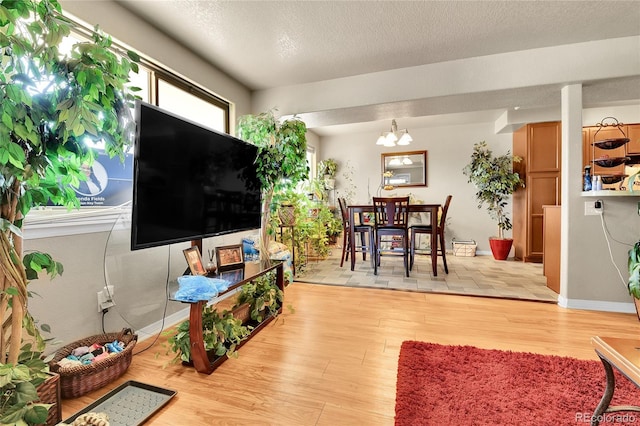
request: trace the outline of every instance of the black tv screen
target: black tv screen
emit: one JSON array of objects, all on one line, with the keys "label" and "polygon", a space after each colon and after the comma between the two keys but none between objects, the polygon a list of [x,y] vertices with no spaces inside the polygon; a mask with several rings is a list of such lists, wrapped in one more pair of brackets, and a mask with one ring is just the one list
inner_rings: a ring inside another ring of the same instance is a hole
[{"label": "black tv screen", "polygon": [[134,149],[134,165],[131,250],[135,250],[193,240],[245,230],[260,228],[260,184],[256,174],[255,160],[257,153],[257,147],[234,137],[205,127],[141,101],[137,101],[135,114],[137,127]]}]

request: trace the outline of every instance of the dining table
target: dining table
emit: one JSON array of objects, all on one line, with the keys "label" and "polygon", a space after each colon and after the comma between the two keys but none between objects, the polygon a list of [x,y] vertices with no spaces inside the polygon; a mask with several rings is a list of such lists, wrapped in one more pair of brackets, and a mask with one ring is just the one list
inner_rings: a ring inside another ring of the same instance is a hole
[{"label": "dining table", "polygon": [[[409,213],[429,213],[431,226],[433,231],[430,235],[431,259],[433,276],[437,276],[437,232],[436,234],[438,215],[438,211],[441,207],[441,204],[409,204]],[[358,219],[358,223],[365,223],[363,213],[374,213],[374,208],[373,204],[367,205],[348,205],[349,221],[349,231],[351,236],[353,236],[356,222],[356,216]],[[356,251],[355,244],[351,244],[350,250],[351,262],[351,270],[355,270],[355,265]],[[371,255],[375,262],[375,255],[372,251]],[[373,232],[373,223],[371,223],[372,229]]]}]

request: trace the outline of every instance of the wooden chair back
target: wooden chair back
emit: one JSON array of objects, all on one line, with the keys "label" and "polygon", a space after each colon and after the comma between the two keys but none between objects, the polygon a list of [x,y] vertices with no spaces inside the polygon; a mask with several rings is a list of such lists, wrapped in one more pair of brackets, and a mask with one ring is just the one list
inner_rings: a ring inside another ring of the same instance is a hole
[{"label": "wooden chair back", "polygon": [[438,228],[440,229],[444,229],[446,219],[450,203],[451,203],[452,195],[448,195],[445,202],[444,206],[442,208],[442,213],[439,219],[438,224]]},{"label": "wooden chair back", "polygon": [[407,228],[408,224],[409,210],[409,197],[373,197],[374,215],[374,221],[376,229],[381,228]]}]

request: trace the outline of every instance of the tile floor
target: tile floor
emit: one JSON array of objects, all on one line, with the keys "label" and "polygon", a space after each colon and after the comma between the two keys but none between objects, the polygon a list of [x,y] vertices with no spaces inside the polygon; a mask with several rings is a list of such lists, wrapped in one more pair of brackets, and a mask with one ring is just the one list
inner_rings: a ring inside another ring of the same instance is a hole
[{"label": "tile floor", "polygon": [[310,283],[361,287],[458,294],[551,302],[557,302],[557,294],[546,287],[546,280],[542,272],[542,264],[526,263],[512,260],[497,261],[491,256],[483,255],[472,257],[457,257],[450,253],[446,254],[450,274],[445,274],[442,264],[442,259],[438,257],[438,274],[435,278],[432,274],[429,256],[417,256],[409,278],[405,277],[402,257],[390,256],[383,256],[376,276],[368,256],[365,263],[360,255],[357,256],[355,270],[351,271],[349,262],[345,261],[344,267],[340,267],[341,248],[337,247],[331,250],[331,254],[326,260],[309,260],[303,271],[296,276],[295,281]]}]

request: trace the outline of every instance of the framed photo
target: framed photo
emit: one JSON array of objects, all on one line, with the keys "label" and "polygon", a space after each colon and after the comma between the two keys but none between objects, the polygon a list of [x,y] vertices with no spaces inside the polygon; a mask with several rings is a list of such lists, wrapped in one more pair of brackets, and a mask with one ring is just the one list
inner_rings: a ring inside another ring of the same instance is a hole
[{"label": "framed photo", "polygon": [[187,249],[183,250],[185,257],[192,275],[205,275],[206,271],[202,263],[201,255],[199,250],[197,246],[194,246]]},{"label": "framed photo", "polygon": [[219,278],[227,281],[232,284],[242,281],[244,278],[244,268],[239,268],[237,269],[230,269],[220,272]]},{"label": "framed photo", "polygon": [[219,247],[216,248],[216,256],[217,264],[218,268],[224,268],[237,267],[244,264],[243,255],[243,247],[241,243],[236,245],[232,245]]}]

